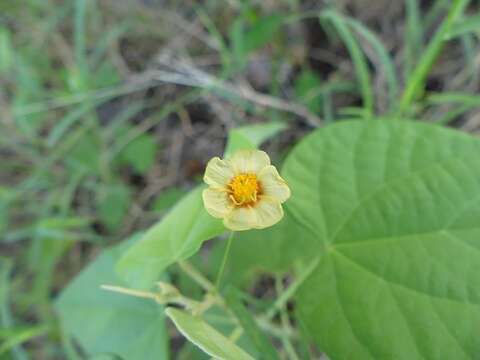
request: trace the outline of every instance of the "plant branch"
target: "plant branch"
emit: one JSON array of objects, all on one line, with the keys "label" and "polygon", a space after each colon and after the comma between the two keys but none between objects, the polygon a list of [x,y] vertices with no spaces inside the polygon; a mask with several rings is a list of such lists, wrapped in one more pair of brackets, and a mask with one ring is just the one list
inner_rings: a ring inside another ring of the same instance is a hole
[{"label": "plant branch", "polygon": [[266,312],[266,318],[268,321],[272,319],[278,311],[280,311],[293,296],[300,286],[307,278],[311,274],[318,264],[320,259],[319,256],[313,260],[311,264],[307,266],[297,279],[288,287],[288,289],[279,296],[271,308]]}]

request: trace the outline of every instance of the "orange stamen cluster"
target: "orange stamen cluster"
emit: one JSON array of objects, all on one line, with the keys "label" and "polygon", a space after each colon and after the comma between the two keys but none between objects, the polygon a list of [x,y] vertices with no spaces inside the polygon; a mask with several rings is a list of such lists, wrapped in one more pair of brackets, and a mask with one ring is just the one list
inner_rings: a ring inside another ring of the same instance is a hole
[{"label": "orange stamen cluster", "polygon": [[261,187],[256,175],[249,173],[246,173],[237,175],[232,179],[228,185],[229,197],[233,204],[238,207],[251,206],[255,205],[261,192]]}]

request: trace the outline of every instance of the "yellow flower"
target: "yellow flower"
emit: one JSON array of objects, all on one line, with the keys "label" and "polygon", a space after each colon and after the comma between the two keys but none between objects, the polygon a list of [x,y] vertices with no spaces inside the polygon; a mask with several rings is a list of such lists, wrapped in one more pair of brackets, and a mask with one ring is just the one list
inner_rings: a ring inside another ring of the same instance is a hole
[{"label": "yellow flower", "polygon": [[265,152],[257,150],[244,150],[236,153],[229,159],[212,158],[207,165],[204,177],[204,182],[210,186],[203,191],[203,200],[207,212],[214,217],[223,219],[224,226],[234,231],[239,231],[251,229],[261,229],[271,226],[280,221],[283,216],[282,204],[290,197],[290,190],[287,184],[280,176],[275,167],[270,164],[270,159]]}]

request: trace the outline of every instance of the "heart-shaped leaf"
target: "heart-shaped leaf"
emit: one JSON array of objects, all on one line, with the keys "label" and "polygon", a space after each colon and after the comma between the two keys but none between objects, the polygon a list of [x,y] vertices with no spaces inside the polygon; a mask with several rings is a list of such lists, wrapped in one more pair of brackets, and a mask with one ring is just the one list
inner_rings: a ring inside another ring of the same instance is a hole
[{"label": "heart-shaped leaf", "polygon": [[292,215],[308,232],[316,234],[319,264],[300,289],[297,298],[299,318],[309,333],[332,359],[473,359],[480,353],[480,220],[480,141],[468,135],[432,125],[403,121],[380,120],[344,122],[314,132],[295,149],[287,160],[283,173],[292,188],[292,198],[287,204]]}]

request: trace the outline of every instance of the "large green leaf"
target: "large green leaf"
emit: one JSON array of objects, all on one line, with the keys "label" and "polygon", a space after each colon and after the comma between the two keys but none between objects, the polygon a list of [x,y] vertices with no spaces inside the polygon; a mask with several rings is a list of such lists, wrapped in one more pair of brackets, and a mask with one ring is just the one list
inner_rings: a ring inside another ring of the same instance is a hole
[{"label": "large green leaf", "polygon": [[193,316],[184,311],[173,308],[168,308],[165,312],[169,318],[173,321],[180,332],[193,343],[199,347],[205,352],[216,359],[221,359],[250,360],[254,360],[250,355],[204,321],[199,317]]},{"label": "large green leaf", "polygon": [[161,306],[150,301],[107,291],[101,289],[99,285],[108,284],[123,285],[114,272],[114,264],[128,243],[124,243],[103,252],[98,258],[78,275],[61,294],[56,303],[56,308],[65,331],[77,340],[89,356],[104,354],[116,355],[123,359],[168,359],[168,336],[166,330]]},{"label": "large green leaf", "polygon": [[308,332],[332,359],[476,359],[480,351],[480,276],[480,156],[480,141],[465,134],[432,125],[402,121],[381,120],[344,122],[317,131],[302,141],[287,160],[283,174],[292,187],[292,197],[288,204],[289,210],[305,230],[316,234],[320,263],[300,289],[297,297],[299,318]]}]

